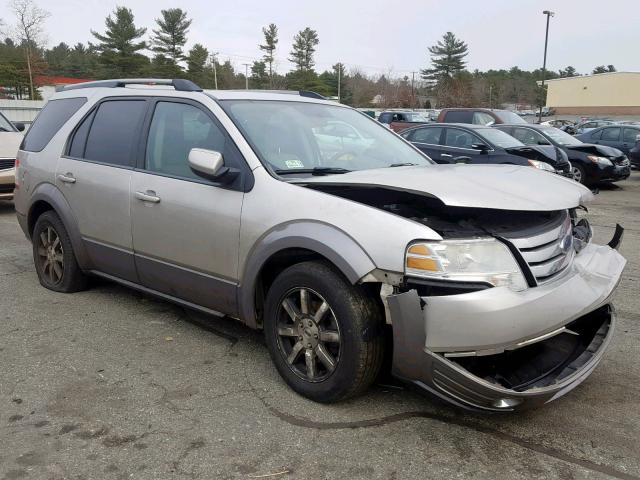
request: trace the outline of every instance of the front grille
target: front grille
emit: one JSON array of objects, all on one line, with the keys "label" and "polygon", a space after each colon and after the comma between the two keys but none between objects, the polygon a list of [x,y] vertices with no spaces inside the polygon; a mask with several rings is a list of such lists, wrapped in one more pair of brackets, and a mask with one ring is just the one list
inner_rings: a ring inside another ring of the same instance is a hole
[{"label": "front grille", "polygon": [[16,167],[15,166],[15,159],[0,159],[0,170],[8,169]]},{"label": "front grille", "polygon": [[507,237],[518,249],[529,267],[538,284],[548,282],[557,276],[570,264],[574,254],[572,228],[571,220],[568,213],[560,217],[560,222],[544,232],[533,236],[512,238]]}]

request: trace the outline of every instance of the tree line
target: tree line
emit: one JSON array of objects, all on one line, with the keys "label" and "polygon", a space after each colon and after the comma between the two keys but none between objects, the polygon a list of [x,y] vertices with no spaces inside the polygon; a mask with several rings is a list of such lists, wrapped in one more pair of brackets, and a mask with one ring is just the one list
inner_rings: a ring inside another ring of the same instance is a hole
[{"label": "tree line", "polygon": [[[204,88],[235,89],[243,88],[309,90],[331,97],[340,96],[340,102],[356,106],[405,107],[485,106],[496,107],[506,103],[539,105],[545,97],[536,82],[542,78],[541,70],[526,71],[515,67],[508,70],[468,71],[465,59],[469,52],[469,45],[448,31],[437,44],[428,48],[429,66],[413,75],[395,75],[392,71],[379,75],[369,75],[357,67],[347,68],[341,61],[321,73],[316,72],[315,53],[320,41],[317,31],[307,26],[293,37],[288,57],[294,68],[287,72],[277,72],[276,54],[280,41],[278,27],[272,23],[262,28],[262,39],[257,47],[263,56],[239,70],[230,59],[222,60],[217,53],[198,43],[186,49],[189,31],[193,21],[181,7],[162,10],[151,29],[136,24],[133,11],[126,7],[118,7],[106,17],[103,30],[91,32],[93,41],[71,45],[62,43],[46,49],[43,40],[43,24],[49,14],[31,0],[12,0],[10,4],[16,20],[13,33],[0,42],[0,84],[8,94],[16,98],[39,98],[34,79],[39,76],[60,76],[94,80],[112,78],[144,77],[157,78],[189,78]],[[572,66],[556,72],[546,72],[545,79],[579,75]],[[616,71],[613,65],[595,67],[593,73]]]}]

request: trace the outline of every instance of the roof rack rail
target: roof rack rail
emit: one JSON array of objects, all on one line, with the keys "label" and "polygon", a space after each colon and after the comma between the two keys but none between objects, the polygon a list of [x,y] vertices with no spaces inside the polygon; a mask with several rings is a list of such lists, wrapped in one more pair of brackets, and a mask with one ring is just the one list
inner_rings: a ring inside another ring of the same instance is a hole
[{"label": "roof rack rail", "polygon": [[264,93],[281,94],[294,95],[298,95],[304,97],[313,98],[322,100],[326,100],[327,98],[317,93],[312,91],[284,90],[260,89],[231,89],[226,91],[243,92]]},{"label": "roof rack rail", "polygon": [[113,80],[105,80],[88,82],[65,86],[56,91],[65,91],[90,88],[123,88],[129,85],[144,85],[153,86],[157,85],[164,86],[172,86],[177,91],[199,92],[203,90],[199,86],[190,80],[182,79],[117,79]]}]

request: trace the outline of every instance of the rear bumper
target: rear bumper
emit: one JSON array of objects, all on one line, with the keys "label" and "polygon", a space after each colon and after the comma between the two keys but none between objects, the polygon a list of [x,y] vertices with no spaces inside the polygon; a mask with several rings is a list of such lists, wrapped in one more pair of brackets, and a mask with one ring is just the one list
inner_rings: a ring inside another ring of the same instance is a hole
[{"label": "rear bumper", "polygon": [[[485,411],[508,411],[540,405],[560,397],[581,383],[599,363],[610,340],[615,322],[613,308],[608,305],[627,261],[615,251],[607,246],[590,245],[577,255],[568,273],[552,282],[518,293],[503,287],[456,295],[420,298],[415,290],[387,297],[394,334],[393,373],[398,376],[458,406]],[[518,372],[497,370],[494,378],[487,374],[491,363],[507,365],[514,354],[521,359],[529,354],[551,371],[541,381],[522,381],[512,388],[500,379]],[[566,330],[577,329],[580,345],[572,347],[576,358],[558,357],[559,343],[573,335]],[[479,369],[468,359],[478,359]],[[557,359],[557,365],[548,366]]]}]

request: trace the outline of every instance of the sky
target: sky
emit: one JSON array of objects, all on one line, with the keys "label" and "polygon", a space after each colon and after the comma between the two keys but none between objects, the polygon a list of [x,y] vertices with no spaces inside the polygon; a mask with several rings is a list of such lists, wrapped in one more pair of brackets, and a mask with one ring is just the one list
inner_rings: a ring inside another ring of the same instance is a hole
[{"label": "sky", "polygon": [[[595,66],[613,64],[620,71],[640,71],[640,0],[404,0],[400,1],[380,0],[236,0],[232,1],[170,0],[34,0],[51,14],[45,25],[47,45],[52,46],[62,42],[73,44],[92,40],[91,29],[104,32],[104,19],[119,4],[132,8],[137,26],[147,26],[149,35],[162,9],[180,7],[193,19],[187,47],[199,43],[220,54],[219,59],[230,59],[239,69],[262,56],[257,45],[263,40],[261,28],[272,22],[278,26],[280,39],[276,53],[278,71],[285,72],[292,68],[287,59],[294,34],[308,26],[318,32],[320,42],[316,54],[316,70],[321,71],[338,62],[344,63],[348,70],[357,68],[369,74],[391,73],[395,76],[405,76],[426,67],[429,61],[427,48],[437,42],[445,32],[451,31],[470,45],[467,68],[484,70],[517,67],[527,70],[538,68],[542,65],[546,17],[541,11],[552,10],[556,15],[551,19],[547,63],[549,69],[557,70],[571,64],[580,73],[590,73]],[[6,0],[0,0],[0,18],[7,24],[14,22]]]}]

